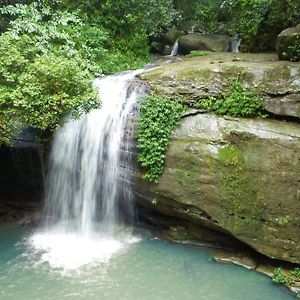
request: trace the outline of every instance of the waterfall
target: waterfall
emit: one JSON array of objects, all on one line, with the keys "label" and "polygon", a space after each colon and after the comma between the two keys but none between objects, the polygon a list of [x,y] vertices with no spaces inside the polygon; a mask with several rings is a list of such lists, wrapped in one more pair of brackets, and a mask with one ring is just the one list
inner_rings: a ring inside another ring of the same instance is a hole
[{"label": "waterfall", "polygon": [[178,52],[179,44],[178,39],[177,39],[174,44],[171,52],[170,56],[177,56]]},{"label": "waterfall", "polygon": [[[144,92],[144,88],[134,84],[135,77],[140,71],[134,71],[102,78],[94,80],[94,85],[101,101],[101,108],[93,110],[88,114],[75,121],[70,119],[56,132],[50,157],[49,168],[45,197],[45,213],[47,217],[45,229],[35,235],[32,240],[35,247],[46,251],[46,260],[51,263],[55,260],[54,266],[65,266],[66,252],[61,258],[61,243],[77,248],[82,252],[89,249],[82,249],[83,244],[98,250],[97,254],[93,252],[90,256],[92,261],[97,256],[103,254],[103,249],[108,246],[108,252],[104,253],[106,257],[120,247],[120,240],[116,238],[124,221],[128,220],[132,215],[131,190],[127,184],[125,192],[119,188],[120,178],[128,176],[127,170],[130,159],[127,155],[123,155],[121,169],[121,149],[125,125],[128,116],[139,98]],[[67,267],[74,268],[86,263],[86,257],[81,261],[83,255],[90,255],[86,253],[79,253],[69,260]],[[95,242],[94,246],[89,245],[91,241]]]},{"label": "waterfall", "polygon": [[242,39],[237,36],[232,38],[231,37],[229,51],[230,52],[238,53],[239,51],[239,47],[241,43]]}]

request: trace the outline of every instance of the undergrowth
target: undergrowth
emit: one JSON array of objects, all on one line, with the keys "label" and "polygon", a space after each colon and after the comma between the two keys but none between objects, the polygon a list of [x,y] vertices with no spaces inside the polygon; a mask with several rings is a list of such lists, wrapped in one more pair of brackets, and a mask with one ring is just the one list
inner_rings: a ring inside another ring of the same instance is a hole
[{"label": "undergrowth", "polygon": [[141,166],[145,168],[144,178],[157,183],[159,177],[162,173],[164,168],[165,154],[166,151],[170,142],[170,138],[173,130],[179,122],[184,109],[183,105],[167,98],[163,98],[153,95],[149,95],[140,106],[140,114],[138,120],[138,126],[137,145],[139,152],[138,161],[140,162]]},{"label": "undergrowth", "polygon": [[206,51],[193,50],[195,51],[191,51],[187,56],[186,54],[186,57],[190,58],[197,57],[206,56],[210,53]]},{"label": "undergrowth", "polygon": [[[274,283],[287,285],[291,286],[291,285],[295,284],[295,281],[299,281],[300,277],[300,268],[298,267],[294,268],[294,269],[287,272],[284,272],[282,268],[280,267],[279,267],[275,269],[273,273],[272,279]],[[298,300],[300,298],[300,294],[298,292],[297,297]]]},{"label": "undergrowth", "polygon": [[274,271],[272,279],[274,283],[280,284],[291,285],[294,283],[294,280],[288,276],[284,273],[282,268],[279,267],[274,270]]},{"label": "undergrowth", "polygon": [[229,115],[235,117],[265,117],[267,116],[265,112],[261,101],[251,90],[244,87],[239,77],[235,77],[228,80],[229,91],[225,93],[221,93],[218,97],[211,97],[196,104],[196,107],[203,109],[209,112],[214,112],[220,115]]}]

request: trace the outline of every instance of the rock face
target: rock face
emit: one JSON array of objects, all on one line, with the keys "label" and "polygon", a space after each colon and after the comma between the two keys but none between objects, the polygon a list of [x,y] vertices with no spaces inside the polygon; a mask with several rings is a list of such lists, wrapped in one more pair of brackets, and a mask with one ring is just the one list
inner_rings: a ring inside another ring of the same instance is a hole
[{"label": "rock face", "polygon": [[217,52],[228,51],[230,46],[230,37],[224,36],[225,35],[211,34],[203,34],[193,33],[180,37],[179,40],[179,53],[183,54],[187,54],[194,50],[201,50],[212,51]]},{"label": "rock face", "polygon": [[40,210],[44,184],[44,169],[43,148],[35,139],[35,133],[28,129],[24,129],[22,133],[13,139],[11,147],[6,147],[2,145],[0,148],[0,180],[1,184],[0,195],[0,223],[16,221],[26,222],[26,224],[29,224],[33,215],[37,216],[39,210]]},{"label": "rock face", "polygon": [[140,77],[149,83],[152,90],[161,95],[165,95],[184,102],[191,106],[210,97],[216,96],[227,91],[227,87],[226,82],[228,78],[237,77],[243,82],[244,86],[252,90],[262,101],[266,110],[273,114],[284,116],[300,118],[300,67],[299,63],[276,61],[276,56],[271,54],[254,54],[232,53],[210,53],[209,55],[190,59],[186,58],[183,62],[167,65],[149,72],[143,73]]},{"label": "rock face", "polygon": [[277,40],[276,47],[277,53],[280,59],[285,60],[299,61],[300,59],[300,23],[298,26],[285,29],[278,35]]},{"label": "rock face", "polygon": [[291,121],[252,119],[241,119],[211,114],[204,114],[196,110],[188,111],[183,118],[181,125],[176,129],[166,157],[165,170],[157,185],[151,184],[142,179],[142,171],[138,168],[134,168],[132,179],[134,194],[140,206],[149,207],[167,218],[176,218],[179,224],[186,222],[194,225],[173,231],[173,235],[188,236],[191,230],[195,239],[202,239],[201,235],[193,234],[203,228],[236,238],[266,256],[295,263],[300,263],[300,126],[298,119],[300,115],[300,104],[299,100],[300,90],[300,65],[289,62],[278,62],[273,55],[253,55],[222,53],[215,53],[205,57],[191,59],[161,67],[140,75],[158,95],[170,97],[176,101],[182,101],[191,106],[195,103],[211,96],[215,96],[226,90],[226,79],[239,75],[244,85],[254,90],[263,101],[267,110],[279,115],[294,117]]},{"label": "rock face", "polygon": [[300,148],[300,125],[278,121],[240,119],[219,117],[208,114],[200,114],[193,116],[188,116],[184,118],[180,127],[175,130],[174,137],[167,154],[165,171],[159,181],[158,185],[150,185],[141,178],[141,172],[135,172],[135,192],[141,202],[150,202],[152,196],[157,200],[154,208],[164,215],[174,216],[200,224],[210,229],[227,233],[249,245],[261,253],[273,258],[300,263]]}]

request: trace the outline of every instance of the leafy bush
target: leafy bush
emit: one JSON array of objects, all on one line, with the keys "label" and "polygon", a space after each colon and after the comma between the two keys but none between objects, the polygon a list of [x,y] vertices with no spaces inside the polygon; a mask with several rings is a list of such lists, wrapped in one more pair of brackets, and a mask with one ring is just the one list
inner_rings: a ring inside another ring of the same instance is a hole
[{"label": "leafy bush", "polygon": [[221,94],[219,97],[214,98],[212,97],[206,100],[201,101],[196,107],[203,109],[207,111],[213,111],[217,114],[224,115],[229,115],[235,117],[252,117],[256,116],[263,117],[265,116],[263,106],[261,101],[254,95],[252,91],[244,87],[238,76],[235,78],[231,78],[228,83],[229,87],[229,92]]},{"label": "leafy bush", "polygon": [[195,8],[195,14],[194,18],[203,26],[204,26],[205,31],[210,32],[215,32],[218,28],[218,20],[219,16],[220,0],[211,1],[207,0],[208,1],[200,1]]},{"label": "leafy bush", "polygon": [[166,98],[161,98],[153,95],[149,95],[140,106],[140,114],[138,120],[138,126],[137,145],[139,152],[138,160],[145,169],[146,171],[144,177],[150,181],[158,182],[158,177],[162,174],[164,166],[165,153],[168,147],[171,135],[173,130],[178,123],[184,110],[183,105]]},{"label": "leafy bush", "polygon": [[295,61],[299,61],[300,59],[300,39],[297,39],[297,41],[294,45],[288,46],[287,51],[282,53],[283,58],[286,60]]},{"label": "leafy bush", "polygon": [[296,277],[300,279],[300,267],[297,267],[291,271],[291,274]]},{"label": "leafy bush", "polygon": [[50,55],[45,55],[37,58],[31,62],[24,53],[20,53],[16,47],[10,47],[11,52],[6,52],[8,45],[3,44],[4,39],[0,40],[0,54],[2,58],[0,66],[0,143],[7,143],[20,127],[25,124],[32,127],[42,129],[55,129],[61,122],[62,117],[72,111],[74,116],[78,117],[81,113],[99,105],[95,100],[95,96],[91,86],[91,79],[88,72],[84,71],[74,59]]},{"label": "leafy bush", "polygon": [[293,279],[284,274],[283,269],[279,267],[280,268],[276,268],[273,273],[273,277],[272,278],[274,283],[281,284],[289,285],[293,285],[294,282]]},{"label": "leafy bush", "polygon": [[97,24],[104,28],[111,33],[111,37],[127,37],[136,35],[137,33],[146,34],[149,36],[156,35],[160,35],[165,29],[170,27],[179,15],[179,12],[174,9],[173,2],[170,0],[129,0],[125,1],[121,0],[92,0],[88,1],[82,0],[78,1],[64,0],[64,2],[68,7],[72,7],[74,9],[80,9],[80,11],[88,16],[93,24]]},{"label": "leafy bush", "polygon": [[204,56],[207,56],[209,53],[205,51],[203,51],[193,50],[195,51],[191,51],[188,55],[185,56],[189,58]]},{"label": "leafy bush", "polygon": [[228,34],[233,36],[238,35],[242,38],[247,50],[251,51],[264,50],[274,50],[277,35],[284,29],[288,27],[294,26],[300,23],[300,2],[296,0],[219,0],[214,1],[210,0],[200,0],[197,5],[194,5],[194,18],[203,26],[205,31],[215,32],[216,31]]},{"label": "leafy bush", "polygon": [[88,50],[83,46],[87,53],[83,53],[72,37],[72,27],[82,26],[81,21],[77,16],[66,12],[54,12],[51,7],[34,3],[29,5],[22,5],[8,6],[0,8],[0,14],[13,15],[14,19],[10,21],[7,31],[0,35],[0,143],[8,142],[20,127],[26,125],[41,129],[54,129],[63,117],[71,111],[77,116],[95,106],[95,96],[92,90],[92,71],[98,67],[92,64],[87,57]]}]

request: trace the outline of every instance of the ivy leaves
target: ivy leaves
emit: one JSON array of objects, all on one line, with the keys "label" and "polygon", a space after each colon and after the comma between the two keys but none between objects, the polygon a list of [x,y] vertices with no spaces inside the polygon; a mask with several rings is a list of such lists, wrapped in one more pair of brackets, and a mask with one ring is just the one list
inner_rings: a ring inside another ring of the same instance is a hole
[{"label": "ivy leaves", "polygon": [[172,132],[178,123],[185,108],[181,104],[166,98],[161,98],[150,94],[141,105],[140,110],[140,115],[138,119],[138,126],[137,145],[139,152],[138,160],[143,168],[144,167],[146,171],[144,175],[144,178],[157,183],[159,177],[162,173],[164,168],[165,154],[169,144]]}]

